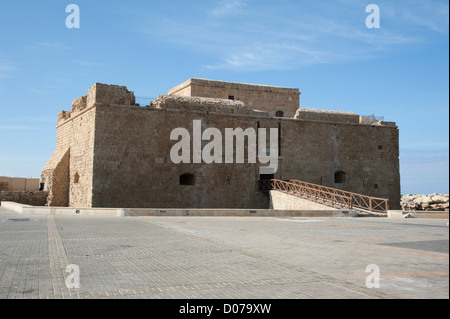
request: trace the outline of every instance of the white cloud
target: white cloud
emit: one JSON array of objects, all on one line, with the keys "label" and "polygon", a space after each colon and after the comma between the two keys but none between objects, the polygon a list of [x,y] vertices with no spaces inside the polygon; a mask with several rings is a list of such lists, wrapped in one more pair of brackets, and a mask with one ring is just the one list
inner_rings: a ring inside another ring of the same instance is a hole
[{"label": "white cloud", "polygon": [[29,88],[29,91],[33,92],[33,93],[41,95],[42,94],[49,94],[53,93],[49,90],[44,90],[36,88]]},{"label": "white cloud", "polygon": [[78,66],[91,68],[92,67],[102,66],[103,64],[95,62],[82,60],[71,60],[71,62],[77,64]]},{"label": "white cloud", "polygon": [[59,42],[39,42],[34,45],[33,45],[28,48],[35,49],[42,49],[61,50],[67,50],[71,49],[71,47]]},{"label": "white cloud", "polygon": [[0,79],[5,78],[10,78],[11,76],[11,72],[15,70],[15,64],[11,61],[4,59],[0,56]]},{"label": "white cloud", "polygon": [[33,130],[36,128],[28,126],[12,125],[7,125],[5,126],[0,126],[0,130]]},{"label": "white cloud", "polygon": [[[420,43],[427,40],[426,32],[436,32],[449,23],[447,18],[443,19],[443,13],[448,12],[448,5],[430,0],[416,8],[402,1],[398,3],[380,1],[382,27],[377,30],[365,28],[365,5],[359,1],[349,0],[314,2],[295,2],[283,1],[279,4],[263,2],[222,1],[215,8],[208,10],[197,10],[195,16],[173,16],[169,18],[162,16],[154,16],[145,31],[158,39],[210,55],[211,60],[205,67],[211,69],[265,70],[274,69],[293,69],[306,65],[326,63],[339,63],[356,60],[371,59],[400,46]],[[434,6],[435,2],[443,5]],[[421,32],[416,32],[419,27]]]},{"label": "white cloud", "polygon": [[425,0],[416,1],[416,0],[411,2],[400,11],[401,19],[404,19],[404,22],[415,26],[428,28],[429,30],[441,33],[448,33],[449,21],[449,4],[441,1]]},{"label": "white cloud", "polygon": [[246,3],[244,1],[240,0],[225,0],[221,1],[219,6],[209,11],[210,14],[215,17],[220,17],[231,16],[236,15],[243,12],[242,10],[245,6],[246,8]]}]

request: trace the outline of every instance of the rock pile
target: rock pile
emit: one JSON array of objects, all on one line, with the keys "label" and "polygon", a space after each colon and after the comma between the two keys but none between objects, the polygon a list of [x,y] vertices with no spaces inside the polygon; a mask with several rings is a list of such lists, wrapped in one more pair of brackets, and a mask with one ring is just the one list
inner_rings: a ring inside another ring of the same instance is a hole
[{"label": "rock pile", "polygon": [[401,204],[402,210],[412,210],[435,211],[449,211],[449,194],[439,194],[435,193],[430,195],[412,195],[414,194],[403,195],[401,198]]}]

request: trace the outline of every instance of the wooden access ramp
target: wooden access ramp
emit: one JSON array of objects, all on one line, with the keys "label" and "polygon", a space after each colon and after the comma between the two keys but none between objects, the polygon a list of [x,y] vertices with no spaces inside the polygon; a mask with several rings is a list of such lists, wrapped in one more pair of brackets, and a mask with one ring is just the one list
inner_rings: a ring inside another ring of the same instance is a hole
[{"label": "wooden access ramp", "polygon": [[338,189],[296,180],[265,179],[267,180],[258,180],[258,187],[260,191],[276,190],[321,204],[340,209],[354,209],[367,212],[380,213],[387,213],[389,209],[389,200],[384,198],[380,198],[363,195]]}]

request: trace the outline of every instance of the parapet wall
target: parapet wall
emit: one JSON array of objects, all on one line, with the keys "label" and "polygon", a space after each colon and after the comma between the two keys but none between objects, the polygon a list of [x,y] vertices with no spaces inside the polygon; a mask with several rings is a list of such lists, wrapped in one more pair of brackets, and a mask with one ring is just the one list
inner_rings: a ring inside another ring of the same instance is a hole
[{"label": "parapet wall", "polygon": [[191,85],[196,85],[200,86],[213,87],[227,88],[236,89],[241,89],[255,91],[260,91],[278,93],[288,93],[299,94],[299,90],[295,88],[291,88],[275,86],[264,85],[252,84],[236,82],[229,82],[214,80],[202,79],[196,78],[192,78],[169,90],[168,94],[175,94],[178,92]]},{"label": "parapet wall", "polygon": [[135,99],[134,92],[128,90],[126,86],[110,85],[108,84],[96,83],[88,89],[88,95],[81,96],[73,100],[71,108],[71,111],[62,111],[58,113],[58,125],[67,120],[86,109],[96,105],[135,105]]},{"label": "parapet wall", "polygon": [[292,118],[299,106],[299,97],[300,93],[298,89],[293,88],[265,85],[251,84],[235,82],[228,82],[212,80],[192,78],[168,91],[168,95],[186,96],[225,99],[238,101],[242,101],[245,105],[252,109],[265,112],[270,116],[285,117]]},{"label": "parapet wall", "polygon": [[86,104],[87,102],[87,108],[95,104],[99,104],[126,105],[135,105],[135,99],[134,92],[128,90],[126,86],[111,85],[99,83],[95,83],[94,85],[90,87],[88,92]]},{"label": "parapet wall", "polygon": [[359,123],[360,119],[359,115],[353,112],[337,111],[325,110],[315,109],[299,108],[296,112],[294,118],[296,119],[307,120],[322,121],[338,123],[355,123],[355,124]]},{"label": "parapet wall", "polygon": [[296,119],[314,121],[319,121],[337,123],[359,124],[374,125],[387,126],[396,127],[396,122],[380,121],[375,118],[376,117],[361,116],[355,113],[351,112],[342,111],[324,110],[319,109],[299,108],[296,112],[294,118]]},{"label": "parapet wall", "polygon": [[196,97],[190,97],[171,95],[159,95],[159,97],[152,103],[155,108],[164,109],[174,109],[192,111],[198,111],[211,113],[228,114],[250,115],[255,116],[267,116],[267,112],[260,112],[250,109],[242,102],[223,99]]}]

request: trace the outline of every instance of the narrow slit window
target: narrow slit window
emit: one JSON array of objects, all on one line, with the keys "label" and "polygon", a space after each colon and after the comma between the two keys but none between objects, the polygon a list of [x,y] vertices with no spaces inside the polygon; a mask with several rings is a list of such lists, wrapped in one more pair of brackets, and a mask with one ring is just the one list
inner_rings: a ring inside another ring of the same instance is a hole
[{"label": "narrow slit window", "polygon": [[281,123],[278,123],[278,156],[281,156]]},{"label": "narrow slit window", "polygon": [[259,151],[259,133],[260,123],[258,120],[256,123],[257,128],[256,126],[256,149],[258,153]]}]

